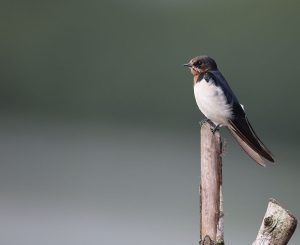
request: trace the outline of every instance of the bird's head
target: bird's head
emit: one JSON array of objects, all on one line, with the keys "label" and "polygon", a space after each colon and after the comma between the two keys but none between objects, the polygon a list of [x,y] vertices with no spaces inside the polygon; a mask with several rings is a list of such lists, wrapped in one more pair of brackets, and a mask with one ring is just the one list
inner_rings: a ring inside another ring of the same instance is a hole
[{"label": "bird's head", "polygon": [[183,65],[189,68],[190,68],[191,72],[194,76],[197,76],[202,74],[208,71],[215,70],[217,70],[217,65],[215,61],[211,58],[208,56],[197,56],[189,61],[189,62]]}]

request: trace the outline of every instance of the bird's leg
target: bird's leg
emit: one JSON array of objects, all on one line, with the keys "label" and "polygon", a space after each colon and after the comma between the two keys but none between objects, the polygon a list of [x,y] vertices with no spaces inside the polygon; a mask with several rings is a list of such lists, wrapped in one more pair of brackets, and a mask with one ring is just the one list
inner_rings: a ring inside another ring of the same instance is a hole
[{"label": "bird's leg", "polygon": [[205,122],[206,124],[206,122],[210,124],[210,129],[213,134],[220,128],[221,124],[215,125],[210,119],[206,118],[204,119],[201,121],[200,121],[199,125],[200,123],[200,127],[202,127]]},{"label": "bird's leg", "polygon": [[221,124],[219,124],[217,125],[212,128],[211,127],[211,131],[213,134],[220,128]]}]

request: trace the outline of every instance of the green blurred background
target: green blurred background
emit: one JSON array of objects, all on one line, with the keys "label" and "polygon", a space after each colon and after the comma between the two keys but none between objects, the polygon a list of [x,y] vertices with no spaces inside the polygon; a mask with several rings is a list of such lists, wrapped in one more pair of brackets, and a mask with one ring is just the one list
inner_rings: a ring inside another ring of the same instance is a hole
[{"label": "green blurred background", "polygon": [[[295,0],[279,1],[162,0],[39,1],[1,0],[0,9],[1,16],[0,63],[1,76],[0,91],[0,225],[0,244],[20,245],[57,244],[103,244],[107,245],[126,244],[198,244],[199,121],[203,118],[194,101],[191,74],[180,65],[197,55],[204,54],[212,56],[247,110],[250,120],[260,136],[273,152],[277,163],[264,168],[258,166],[243,153],[224,128],[220,131],[228,143],[227,152],[224,159],[225,236],[227,244],[250,244],[255,238],[269,198],[274,197],[299,218],[299,161],[297,155],[299,151],[299,84],[300,2]],[[300,244],[300,236],[297,230],[289,244]]]}]

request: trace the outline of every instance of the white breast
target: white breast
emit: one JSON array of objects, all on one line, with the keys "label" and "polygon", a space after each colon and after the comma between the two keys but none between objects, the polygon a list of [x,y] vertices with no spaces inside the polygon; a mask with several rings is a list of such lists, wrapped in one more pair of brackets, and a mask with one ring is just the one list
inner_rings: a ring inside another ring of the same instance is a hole
[{"label": "white breast", "polygon": [[231,105],[227,103],[226,98],[221,88],[214,85],[212,81],[207,82],[204,78],[202,80],[194,85],[194,91],[196,102],[200,110],[205,116],[216,124],[220,124],[227,125],[228,119],[232,118],[232,112]]}]

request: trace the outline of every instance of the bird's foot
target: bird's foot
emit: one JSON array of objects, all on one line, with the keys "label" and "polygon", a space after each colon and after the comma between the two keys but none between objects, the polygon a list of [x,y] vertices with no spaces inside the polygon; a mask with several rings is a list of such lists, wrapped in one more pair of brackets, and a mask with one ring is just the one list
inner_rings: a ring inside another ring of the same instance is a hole
[{"label": "bird's foot", "polygon": [[207,118],[203,119],[203,120],[199,122],[201,128],[205,123],[209,123],[210,125],[210,129],[213,134],[220,128],[221,124],[215,125],[210,119]]},{"label": "bird's foot", "polygon": [[221,124],[219,124],[217,125],[212,128],[213,127],[210,128],[212,133],[215,134],[216,131],[220,128]]},{"label": "bird's foot", "polygon": [[209,123],[212,127],[212,123],[214,125],[212,121],[210,119],[206,118],[204,119],[199,122],[201,128],[205,123]]}]

